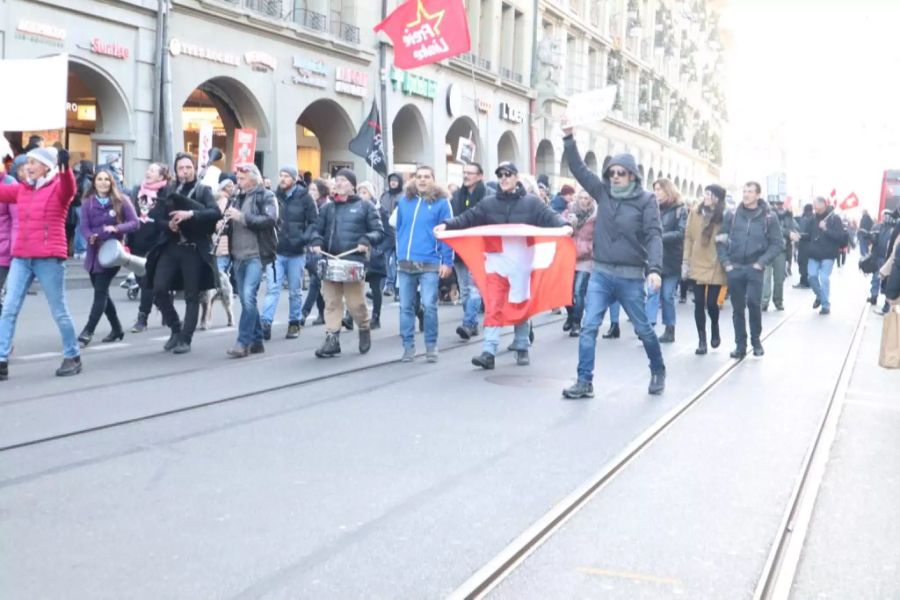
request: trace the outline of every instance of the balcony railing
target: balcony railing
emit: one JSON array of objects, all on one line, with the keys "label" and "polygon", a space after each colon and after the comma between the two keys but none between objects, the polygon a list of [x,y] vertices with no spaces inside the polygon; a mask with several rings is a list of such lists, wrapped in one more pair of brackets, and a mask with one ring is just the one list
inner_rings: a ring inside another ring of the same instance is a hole
[{"label": "balcony railing", "polygon": [[474,65],[482,69],[489,71],[491,70],[491,61],[486,59],[481,58],[476,55],[472,53],[466,53],[458,56],[459,59],[463,61]]},{"label": "balcony railing", "polygon": [[356,26],[346,23],[340,21],[332,20],[331,25],[331,32],[333,36],[343,41],[355,44],[360,44],[360,28]]},{"label": "balcony railing", "polygon": [[513,81],[522,85],[523,81],[523,75],[512,70],[501,67],[500,72],[501,77],[505,79]]},{"label": "balcony railing", "polygon": [[293,16],[293,21],[298,25],[307,29],[320,32],[325,32],[328,30],[327,21],[327,15],[305,9],[299,9],[294,11]]},{"label": "balcony railing", "polygon": [[[242,5],[249,10],[271,18],[280,19],[283,15],[283,5],[282,0],[243,0]],[[239,4],[239,2],[234,1],[231,3]]]}]

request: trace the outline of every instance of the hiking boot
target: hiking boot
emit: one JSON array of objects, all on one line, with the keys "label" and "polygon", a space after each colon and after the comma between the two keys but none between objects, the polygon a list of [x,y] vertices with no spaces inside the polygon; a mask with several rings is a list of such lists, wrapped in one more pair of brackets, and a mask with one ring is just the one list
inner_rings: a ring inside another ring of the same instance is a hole
[{"label": "hiking boot", "polygon": [[61,377],[72,376],[82,372],[82,365],[80,355],[73,358],[64,358],[60,367],[56,371],[56,376]]},{"label": "hiking boot", "polygon": [[8,379],[9,374],[8,367],[8,361],[0,361],[0,381],[4,381]]},{"label": "hiking boot", "polygon": [[438,362],[438,351],[436,347],[427,347],[426,350],[426,362],[430,363],[434,363]]},{"label": "hiking boot", "polygon": [[471,361],[473,365],[480,367],[486,370],[490,370],[494,369],[495,361],[495,356],[487,352],[482,352],[479,356],[473,357]]},{"label": "hiking boot", "polygon": [[738,347],[729,354],[732,359],[743,359],[746,355],[746,349]]},{"label": "hiking boot", "polygon": [[699,332],[698,330],[699,341],[697,349],[695,351],[695,355],[706,355],[708,351],[707,348],[706,334],[705,331]]},{"label": "hiking boot", "polygon": [[370,330],[366,329],[367,330],[359,329],[359,350],[360,354],[365,354],[370,350],[371,346],[371,334]]},{"label": "hiking boot", "polygon": [[148,321],[147,323],[148,315],[145,313],[139,313],[135,322],[131,330],[132,333],[140,333],[146,330],[148,326]]},{"label": "hiking boot", "polygon": [[470,326],[466,325],[461,325],[456,329],[456,333],[464,340],[468,340],[478,335],[478,329],[477,325]]},{"label": "hiking boot", "polygon": [[659,343],[673,343],[675,340],[675,326],[665,326],[665,330],[663,335],[659,337]]},{"label": "hiking boot", "polygon": [[620,327],[618,323],[612,323],[607,333],[602,335],[602,339],[618,339],[621,335],[620,331]]},{"label": "hiking boot", "polygon": [[325,340],[320,348],[315,351],[315,355],[320,358],[327,358],[336,356],[341,353],[339,338],[339,333],[335,333],[327,332]]},{"label": "hiking boot", "polygon": [[268,341],[271,339],[271,335],[272,325],[271,323],[266,321],[262,321],[261,324],[263,336],[263,340]]},{"label": "hiking boot", "polygon": [[233,347],[226,352],[227,356],[237,359],[242,358],[249,356],[249,348],[236,343]]},{"label": "hiking boot", "polygon": [[265,348],[262,341],[258,341],[252,343],[248,349],[250,354],[261,354],[265,352]]},{"label": "hiking boot", "polygon": [[721,340],[719,332],[719,328],[718,323],[713,323],[711,329],[711,333],[710,344],[713,349],[715,349],[719,347],[721,343]]},{"label": "hiking boot", "polygon": [[592,382],[586,381],[578,380],[574,385],[563,390],[562,394],[565,399],[575,399],[592,398],[594,397]]},{"label": "hiking boot", "polygon": [[665,388],[665,384],[666,374],[665,369],[651,374],[651,380],[648,389],[648,393],[652,395],[659,395],[663,393]]},{"label": "hiking boot", "polygon": [[516,364],[519,366],[526,366],[530,364],[529,354],[528,350],[516,350]]},{"label": "hiking boot", "polygon": [[298,338],[300,334],[301,326],[299,321],[291,321],[289,325],[286,335],[286,339],[294,339]]},{"label": "hiking boot", "polygon": [[403,354],[401,358],[401,362],[413,362],[416,354],[415,347],[405,347]]}]

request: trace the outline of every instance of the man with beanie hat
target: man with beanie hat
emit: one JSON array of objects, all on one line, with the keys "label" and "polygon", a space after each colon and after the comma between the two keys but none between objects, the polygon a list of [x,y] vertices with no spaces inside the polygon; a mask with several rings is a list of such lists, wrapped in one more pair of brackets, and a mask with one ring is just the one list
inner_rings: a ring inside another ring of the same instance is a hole
[{"label": "man with beanie hat", "polygon": [[279,204],[279,220],[277,253],[274,262],[266,266],[265,273],[267,292],[264,302],[261,318],[264,340],[271,339],[271,329],[282,288],[283,281],[287,278],[289,295],[289,319],[286,339],[296,339],[300,334],[303,302],[302,295],[302,282],[306,259],[306,246],[312,234],[313,227],[318,216],[318,210],[315,202],[309,194],[307,187],[302,180],[298,178],[298,171],[293,165],[280,168],[278,186],[275,194]]},{"label": "man with beanie hat", "polygon": [[[379,212],[373,203],[362,200],[356,193],[356,174],[347,168],[338,170],[335,176],[333,200],[322,207],[315,224],[309,244],[311,251],[318,254],[324,251],[333,256],[351,252],[341,259],[367,263],[370,249],[383,239],[384,231]],[[370,321],[364,293],[365,281],[344,282],[324,280],[322,284],[322,292],[325,302],[326,338],[323,344],[314,354],[320,358],[336,357],[341,351],[339,337],[342,324],[344,301],[359,330],[359,350],[362,355],[371,349]]]},{"label": "man with beanie hat", "polygon": [[631,154],[615,155],[604,167],[602,179],[587,168],[580,155],[568,119],[563,119],[562,126],[564,137],[564,158],[577,181],[597,202],[597,216],[593,241],[593,267],[587,291],[584,320],[579,338],[579,354],[576,383],[563,391],[563,396],[570,399],[593,397],[593,374],[595,363],[596,338],[605,313],[617,300],[634,325],[635,332],[642,342],[650,363],[651,377],[648,393],[656,395],[664,392],[666,371],[659,340],[647,319],[645,281],[652,291],[661,289],[663,249],[659,207],[654,193],[643,190],[641,175]]},{"label": "man with beanie hat", "polygon": [[384,246],[389,249],[385,251],[385,260],[387,272],[383,288],[383,294],[387,297],[397,294],[396,234],[394,227],[390,225],[390,218],[403,191],[403,178],[398,172],[391,172],[387,178],[387,188],[382,194],[379,200],[379,211],[383,225],[386,239]]}]

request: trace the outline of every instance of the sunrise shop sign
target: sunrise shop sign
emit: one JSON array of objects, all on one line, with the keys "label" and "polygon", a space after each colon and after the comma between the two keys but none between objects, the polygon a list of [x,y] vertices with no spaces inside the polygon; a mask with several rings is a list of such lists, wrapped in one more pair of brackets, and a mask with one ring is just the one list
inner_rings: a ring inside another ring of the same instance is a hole
[{"label": "sunrise shop sign", "polygon": [[437,94],[437,81],[402,71],[391,69],[391,76],[392,86],[395,91],[399,90],[406,95],[418,96],[432,100],[436,98]]}]

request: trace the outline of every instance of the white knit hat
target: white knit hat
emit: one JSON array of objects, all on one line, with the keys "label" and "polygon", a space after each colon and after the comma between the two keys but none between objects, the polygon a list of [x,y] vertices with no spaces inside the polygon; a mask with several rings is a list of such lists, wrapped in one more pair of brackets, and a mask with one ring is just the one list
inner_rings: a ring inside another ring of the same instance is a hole
[{"label": "white knit hat", "polygon": [[44,148],[37,148],[33,149],[27,153],[27,157],[35,160],[45,165],[50,169],[54,169],[57,165],[58,161],[58,153],[55,147],[46,147]]}]

